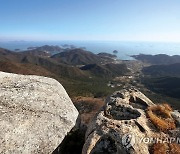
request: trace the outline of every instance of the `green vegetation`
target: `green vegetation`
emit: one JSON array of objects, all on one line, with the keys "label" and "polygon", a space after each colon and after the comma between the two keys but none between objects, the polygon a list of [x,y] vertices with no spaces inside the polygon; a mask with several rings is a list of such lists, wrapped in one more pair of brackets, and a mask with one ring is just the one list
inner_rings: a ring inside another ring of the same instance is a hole
[{"label": "green vegetation", "polygon": [[[108,82],[112,80],[115,76],[119,76],[124,75],[129,72],[125,64],[115,64],[112,62],[112,58],[104,59],[103,57],[81,49],[74,49],[67,51],[62,52],[51,57],[47,57],[46,53],[43,52],[44,48],[52,48],[53,50],[58,47],[54,46],[43,46],[42,48],[38,49],[29,50],[24,52],[17,53],[4,49],[0,49],[0,70],[7,72],[23,74],[32,74],[45,76],[49,77],[54,78],[60,82],[65,88],[68,93],[71,97],[84,96],[101,97],[105,97],[119,89],[108,87]],[[82,69],[75,65],[80,65],[82,64],[90,64],[83,67],[86,69]]]},{"label": "green vegetation", "polygon": [[150,77],[145,79],[144,78],[143,82],[148,88],[157,93],[163,94],[171,97],[178,98],[180,99],[180,94],[179,96],[180,90],[180,78],[174,77],[167,77],[151,78]]},{"label": "green vegetation", "polygon": [[104,97],[105,97],[109,95],[118,89],[117,87],[113,88],[107,86],[107,84],[109,80],[96,77],[92,77],[94,78],[81,78],[69,79],[62,83],[65,88],[70,96],[70,97],[83,96]]},{"label": "green vegetation", "polygon": [[133,55],[132,57],[143,62],[148,63],[155,65],[163,65],[161,64],[166,65],[171,64],[180,63],[180,56],[178,55],[170,56],[165,54],[151,55],[140,54],[138,55]]},{"label": "green vegetation", "polygon": [[160,76],[163,77],[169,76],[174,77],[180,77],[180,63],[175,63],[177,64],[163,65],[154,65],[147,67],[144,68],[143,71],[144,74],[153,76],[160,77]]},{"label": "green vegetation", "polygon": [[147,76],[143,78],[142,77],[141,81],[143,85],[151,91],[151,92],[144,91],[144,88],[141,88],[141,91],[154,102],[163,102],[161,103],[167,102],[175,109],[180,109],[180,95],[179,97],[180,89],[180,78],[172,77],[147,77]]}]

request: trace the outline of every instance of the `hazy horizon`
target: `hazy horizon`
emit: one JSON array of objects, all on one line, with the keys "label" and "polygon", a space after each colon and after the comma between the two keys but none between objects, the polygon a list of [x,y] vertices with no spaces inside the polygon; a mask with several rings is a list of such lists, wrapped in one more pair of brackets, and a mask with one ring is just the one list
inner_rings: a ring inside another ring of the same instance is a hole
[{"label": "hazy horizon", "polygon": [[65,44],[72,45],[77,48],[83,48],[96,54],[102,52],[111,53],[115,50],[119,51],[118,52],[117,56],[121,59],[125,60],[129,60],[133,59],[129,56],[132,55],[137,55],[142,53],[145,54],[153,54],[151,55],[160,54],[175,55],[179,55],[180,47],[180,43],[176,43],[172,42],[168,43],[160,42],[148,42],[142,41],[144,42],[132,41],[12,41],[8,42],[0,42],[0,47],[15,51],[17,48],[19,52],[20,51],[26,51],[28,47],[39,47],[45,45],[57,45],[61,47]]},{"label": "hazy horizon", "polygon": [[51,1],[47,0],[33,0],[29,1],[19,0],[14,1],[6,0],[2,0],[0,7],[0,16],[1,20],[0,31],[0,41],[14,41],[18,40],[33,41],[61,41],[65,40],[88,41],[133,41],[168,42],[180,42],[180,20],[178,20],[180,17],[180,1],[176,0],[158,0],[160,1],[153,0],[149,1],[139,0],[135,1],[129,0],[98,0],[86,0],[82,1],[80,0],[55,0]]}]

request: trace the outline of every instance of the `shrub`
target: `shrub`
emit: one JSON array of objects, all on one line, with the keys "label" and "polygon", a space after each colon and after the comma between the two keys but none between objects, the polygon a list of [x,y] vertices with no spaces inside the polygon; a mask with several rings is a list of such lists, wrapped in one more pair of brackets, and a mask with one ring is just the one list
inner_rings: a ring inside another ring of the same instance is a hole
[{"label": "shrub", "polygon": [[180,154],[180,145],[175,143],[170,144],[166,143],[157,143],[153,145],[152,152],[154,154],[168,154],[166,153],[171,154]]},{"label": "shrub", "polygon": [[166,154],[166,153],[168,149],[168,145],[167,144],[157,143],[158,144],[154,144],[153,147],[152,152],[153,150],[153,154]]},{"label": "shrub", "polygon": [[147,114],[150,119],[155,126],[162,131],[164,131],[171,130],[176,128],[174,119],[171,116],[171,112],[172,110],[170,106],[166,104],[162,104],[164,105],[157,105],[149,107],[147,111]]}]

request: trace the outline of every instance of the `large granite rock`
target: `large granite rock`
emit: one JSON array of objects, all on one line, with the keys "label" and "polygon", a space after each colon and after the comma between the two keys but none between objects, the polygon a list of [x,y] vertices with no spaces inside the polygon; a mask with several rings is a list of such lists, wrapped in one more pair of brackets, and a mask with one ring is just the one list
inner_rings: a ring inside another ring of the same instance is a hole
[{"label": "large granite rock", "polygon": [[136,89],[131,90],[123,90],[116,92],[107,99],[107,103],[101,111],[96,115],[94,119],[89,126],[86,135],[85,142],[82,153],[85,154],[94,154],[98,153],[99,154],[103,153],[112,154],[149,154],[149,145],[145,142],[141,142],[140,139],[146,139],[146,137],[161,136],[165,137],[165,133],[157,133],[152,131],[153,127],[146,116],[145,110],[150,106],[155,104],[151,101],[146,96]]},{"label": "large granite rock", "polygon": [[56,148],[62,141],[67,133],[72,129],[75,124],[78,115],[78,111],[77,111],[68,95],[65,90],[60,83],[53,79],[48,78],[44,77],[34,76],[29,76],[19,75],[8,73],[0,72],[0,153],[8,153],[15,154],[24,153],[22,154],[39,153],[48,154],[53,152]]}]

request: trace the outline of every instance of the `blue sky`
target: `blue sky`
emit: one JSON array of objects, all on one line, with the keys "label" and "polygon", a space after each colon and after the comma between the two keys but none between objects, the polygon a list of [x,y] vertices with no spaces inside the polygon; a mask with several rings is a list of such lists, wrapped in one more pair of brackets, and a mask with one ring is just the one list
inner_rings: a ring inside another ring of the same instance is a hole
[{"label": "blue sky", "polygon": [[0,40],[120,40],[143,41],[171,41],[180,42],[180,0],[0,0]]}]

